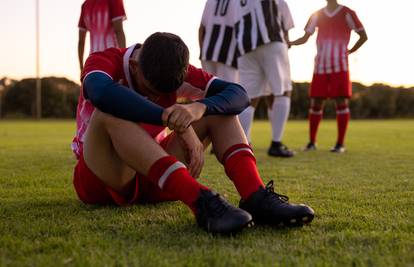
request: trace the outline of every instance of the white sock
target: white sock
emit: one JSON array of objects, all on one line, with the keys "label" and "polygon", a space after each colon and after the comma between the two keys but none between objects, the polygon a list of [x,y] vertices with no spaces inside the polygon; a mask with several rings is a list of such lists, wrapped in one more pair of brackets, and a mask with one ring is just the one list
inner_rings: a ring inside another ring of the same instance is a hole
[{"label": "white sock", "polygon": [[251,126],[253,121],[255,110],[255,108],[251,106],[248,106],[243,112],[238,115],[242,127],[247,138],[249,143],[251,143],[251,133],[250,135],[251,130]]},{"label": "white sock", "polygon": [[275,97],[273,102],[272,109],[269,113],[270,113],[269,120],[271,121],[272,131],[272,141],[279,142],[283,139],[282,138],[284,131],[285,125],[287,121],[289,116],[291,100],[290,97],[285,96],[281,96],[279,97]]}]

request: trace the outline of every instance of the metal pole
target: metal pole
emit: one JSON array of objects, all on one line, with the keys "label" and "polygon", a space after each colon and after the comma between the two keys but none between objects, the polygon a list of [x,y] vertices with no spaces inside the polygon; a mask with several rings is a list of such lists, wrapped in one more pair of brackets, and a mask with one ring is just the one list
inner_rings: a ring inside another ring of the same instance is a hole
[{"label": "metal pole", "polygon": [[3,91],[3,85],[0,85],[0,119],[1,119],[3,114],[2,113],[2,105]]},{"label": "metal pole", "polygon": [[41,89],[40,68],[40,47],[39,42],[40,44],[39,37],[39,31],[40,33],[39,26],[39,1],[41,0],[36,0],[36,117],[37,119],[41,119],[42,115],[42,110]]}]

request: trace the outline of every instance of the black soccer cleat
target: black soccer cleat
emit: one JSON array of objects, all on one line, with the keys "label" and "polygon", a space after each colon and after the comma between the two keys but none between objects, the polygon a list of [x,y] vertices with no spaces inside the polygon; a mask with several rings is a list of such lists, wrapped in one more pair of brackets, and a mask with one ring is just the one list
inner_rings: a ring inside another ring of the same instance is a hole
[{"label": "black soccer cleat", "polygon": [[337,153],[344,153],[346,150],[344,146],[338,143],[335,146],[330,149],[330,152]]},{"label": "black soccer cleat", "polygon": [[315,143],[309,142],[303,150],[304,151],[313,151],[317,150],[317,147]]},{"label": "black soccer cleat", "polygon": [[196,202],[196,218],[198,225],[209,233],[218,234],[231,235],[240,232],[243,228],[253,226],[252,216],[244,210],[233,206],[217,193],[207,190],[201,190],[200,195]]},{"label": "black soccer cleat", "polygon": [[264,224],[272,226],[277,226],[282,225],[290,227],[299,226],[303,226],[304,224],[308,224],[314,219],[314,213],[313,209],[303,204],[292,204],[288,202],[288,197],[274,192],[273,181],[270,181],[265,188],[261,188],[250,196],[247,200],[240,200],[239,207],[245,210],[251,214],[255,223],[258,224]]},{"label": "black soccer cleat", "polygon": [[285,158],[289,157],[293,157],[295,154],[295,152],[288,149],[287,146],[286,146],[280,142],[276,142],[272,141],[271,145],[268,150],[268,154],[269,156],[278,157],[285,157]]}]

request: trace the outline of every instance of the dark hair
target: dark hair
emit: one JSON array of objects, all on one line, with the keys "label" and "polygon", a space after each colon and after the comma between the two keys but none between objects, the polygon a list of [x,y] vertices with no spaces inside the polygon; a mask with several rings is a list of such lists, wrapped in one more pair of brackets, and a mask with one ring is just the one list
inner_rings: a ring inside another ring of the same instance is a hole
[{"label": "dark hair", "polygon": [[139,62],[143,75],[157,91],[165,93],[176,91],[181,86],[184,81],[189,62],[189,52],[188,48],[181,38],[171,33],[161,32],[156,32],[148,37],[143,44],[139,58]]}]

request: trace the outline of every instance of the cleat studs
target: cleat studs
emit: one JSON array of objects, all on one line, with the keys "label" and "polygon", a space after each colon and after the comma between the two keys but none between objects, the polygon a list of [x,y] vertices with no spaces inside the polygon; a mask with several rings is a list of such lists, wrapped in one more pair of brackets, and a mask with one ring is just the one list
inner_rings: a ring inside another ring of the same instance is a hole
[{"label": "cleat studs", "polygon": [[290,223],[294,224],[298,221],[296,219],[292,219],[291,218]]},{"label": "cleat studs", "polygon": [[307,217],[303,217],[302,220],[304,222],[306,222],[310,219]]}]

